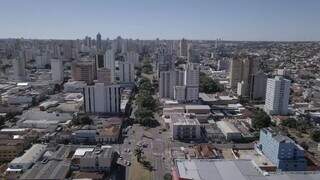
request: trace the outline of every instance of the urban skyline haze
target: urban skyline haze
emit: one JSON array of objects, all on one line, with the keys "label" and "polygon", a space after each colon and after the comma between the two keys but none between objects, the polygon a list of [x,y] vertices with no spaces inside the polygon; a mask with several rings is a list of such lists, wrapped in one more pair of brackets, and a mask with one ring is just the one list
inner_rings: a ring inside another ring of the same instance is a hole
[{"label": "urban skyline haze", "polygon": [[314,0],[309,0],[308,2],[296,0],[284,0],[280,1],[274,0],[265,1],[243,0],[229,0],[225,1],[211,0],[193,1],[195,0],[176,0],[172,1],[168,0],[157,1],[143,0],[136,1],[122,0],[112,0],[108,1],[98,0],[93,1],[77,0],[64,1],[60,0],[51,1],[33,0],[20,1],[16,0],[1,0],[0,13],[1,21],[0,38],[16,38],[21,37],[25,38],[46,39],[73,39],[82,38],[87,35],[93,37],[100,31],[103,39],[110,38],[114,38],[120,35],[125,38],[153,39],[157,38],[164,39],[180,39],[184,37],[188,39],[194,39],[213,40],[217,38],[221,38],[225,40],[242,40],[257,41],[261,40],[274,41],[316,41],[320,40],[320,24],[316,22],[320,16],[320,1]]}]

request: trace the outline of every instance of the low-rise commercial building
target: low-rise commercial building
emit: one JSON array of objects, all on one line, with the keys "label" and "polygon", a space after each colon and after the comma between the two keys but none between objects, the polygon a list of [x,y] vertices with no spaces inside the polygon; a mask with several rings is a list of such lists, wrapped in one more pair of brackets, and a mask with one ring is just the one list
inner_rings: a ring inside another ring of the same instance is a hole
[{"label": "low-rise commercial building", "polygon": [[224,135],[227,141],[231,140],[229,141],[233,140],[237,140],[241,138],[241,132],[231,123],[225,120],[221,120],[216,123],[218,127],[222,132]]},{"label": "low-rise commercial building", "polygon": [[172,137],[173,139],[186,140],[196,140],[201,138],[201,125],[194,114],[187,114],[183,113],[185,114],[173,114],[170,116],[171,122]]}]

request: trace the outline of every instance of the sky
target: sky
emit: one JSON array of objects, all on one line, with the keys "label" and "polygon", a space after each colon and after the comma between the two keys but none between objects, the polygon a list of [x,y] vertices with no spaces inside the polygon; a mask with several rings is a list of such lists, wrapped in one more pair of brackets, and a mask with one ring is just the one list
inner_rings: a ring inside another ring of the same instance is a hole
[{"label": "sky", "polygon": [[17,38],[54,39],[82,39],[87,35],[94,38],[99,31],[104,39],[109,38],[113,39],[119,35],[124,38],[141,39],[180,39],[184,37],[188,39],[211,40],[219,38],[226,40],[239,40],[258,41],[262,40],[273,41],[320,41],[320,0],[0,0],[0,38]]}]

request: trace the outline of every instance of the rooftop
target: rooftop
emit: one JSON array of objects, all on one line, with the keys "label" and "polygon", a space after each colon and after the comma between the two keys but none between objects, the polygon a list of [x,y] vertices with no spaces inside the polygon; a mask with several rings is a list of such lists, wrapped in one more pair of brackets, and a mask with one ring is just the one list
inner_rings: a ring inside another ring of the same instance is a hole
[{"label": "rooftop", "polygon": [[317,172],[311,173],[304,172],[300,173],[295,172],[293,173],[277,173],[273,174],[263,173],[259,168],[255,167],[251,160],[226,160],[196,159],[191,160],[176,160],[177,171],[176,173],[182,178],[190,179],[195,180],[253,180],[310,180],[316,180],[320,179],[320,173]]},{"label": "rooftop", "polygon": [[22,175],[20,179],[64,179],[67,175],[69,171],[70,163],[69,161],[49,160],[49,161],[45,163],[41,162],[37,162],[31,169],[27,171]]},{"label": "rooftop", "polygon": [[200,124],[198,120],[194,114],[181,113],[179,114],[174,114],[170,115],[171,122],[176,125],[200,125]]}]

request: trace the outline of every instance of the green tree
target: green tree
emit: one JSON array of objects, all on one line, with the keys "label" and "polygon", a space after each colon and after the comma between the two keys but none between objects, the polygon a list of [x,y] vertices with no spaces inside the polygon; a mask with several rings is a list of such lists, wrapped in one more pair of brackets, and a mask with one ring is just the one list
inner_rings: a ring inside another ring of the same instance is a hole
[{"label": "green tree", "polygon": [[288,118],[288,119],[283,120],[281,123],[282,126],[286,126],[287,127],[296,129],[298,125],[298,123],[296,119],[292,118]]},{"label": "green tree", "polygon": [[269,127],[271,123],[271,119],[268,114],[267,115],[264,111],[260,110],[257,110],[259,111],[256,111],[252,120],[252,125],[254,129],[259,130],[262,128],[267,127]]},{"label": "green tree", "polygon": [[170,173],[166,173],[164,176],[164,180],[172,180],[172,175]]},{"label": "green tree", "polygon": [[73,123],[76,125],[89,125],[93,124],[93,122],[91,118],[87,115],[81,115],[77,117],[73,120]]},{"label": "green tree", "polygon": [[199,78],[200,82],[199,87],[200,92],[209,93],[214,93],[223,91],[223,89],[221,85],[219,85],[219,83],[215,81],[210,77],[204,73],[200,73],[200,80]]},{"label": "green tree", "polygon": [[7,119],[3,116],[0,116],[0,126],[3,126],[5,124],[6,120]]},{"label": "green tree", "polygon": [[149,58],[145,57],[142,63],[143,63],[142,68],[142,72],[146,74],[152,74],[153,72],[153,66],[152,66],[150,61]]},{"label": "green tree", "polygon": [[312,131],[310,137],[311,135],[312,140],[317,141],[315,142],[320,142],[320,129],[316,129]]}]

